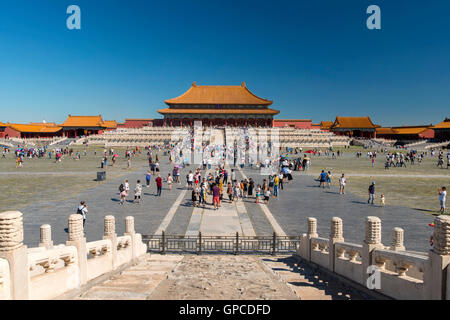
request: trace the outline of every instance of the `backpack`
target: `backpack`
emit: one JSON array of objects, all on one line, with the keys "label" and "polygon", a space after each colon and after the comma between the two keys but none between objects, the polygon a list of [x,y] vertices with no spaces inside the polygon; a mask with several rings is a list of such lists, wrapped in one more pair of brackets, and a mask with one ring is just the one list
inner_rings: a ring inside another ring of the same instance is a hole
[{"label": "backpack", "polygon": [[[81,210],[79,206],[77,209],[77,214],[81,214],[82,215],[83,214],[82,209]],[[84,207],[83,206],[83,208],[84,208]]]},{"label": "backpack", "polygon": [[123,182],[121,185],[120,183],[119,190],[121,192],[125,191],[124,190],[124,187]]}]

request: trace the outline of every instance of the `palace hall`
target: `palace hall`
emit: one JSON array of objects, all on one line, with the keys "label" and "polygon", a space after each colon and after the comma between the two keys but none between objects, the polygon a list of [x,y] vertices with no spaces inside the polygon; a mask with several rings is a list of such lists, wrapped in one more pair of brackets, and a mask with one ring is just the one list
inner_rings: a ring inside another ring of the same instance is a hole
[{"label": "palace hall", "polygon": [[197,85],[195,81],[189,90],[178,97],[166,100],[165,103],[170,107],[163,109],[157,111],[164,116],[163,125],[166,126],[193,125],[194,121],[201,120],[203,124],[209,126],[213,125],[228,126],[273,126],[273,116],[279,113],[280,111],[269,108],[273,101],[261,98],[252,93],[246,86],[244,82],[239,86],[203,86]]}]

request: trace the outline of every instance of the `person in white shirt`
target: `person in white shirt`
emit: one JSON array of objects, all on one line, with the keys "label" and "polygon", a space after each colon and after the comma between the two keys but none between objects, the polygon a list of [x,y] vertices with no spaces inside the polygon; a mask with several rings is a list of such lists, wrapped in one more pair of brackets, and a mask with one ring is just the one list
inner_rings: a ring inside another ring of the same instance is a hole
[{"label": "person in white shirt", "polygon": [[88,213],[88,207],[85,203],[85,201],[81,201],[80,205],[77,210],[77,213],[82,215],[83,219],[83,227],[85,226],[86,216]]},{"label": "person in white shirt", "polygon": [[445,210],[446,196],[447,194],[446,187],[441,187],[443,188],[439,189],[439,193],[440,209],[440,214],[444,214]]},{"label": "person in white shirt", "polygon": [[235,169],[231,169],[231,176],[232,182],[235,182],[236,180],[236,174],[234,170]]},{"label": "person in white shirt", "polygon": [[193,185],[194,173],[193,175],[192,171],[190,171],[187,177],[188,187],[188,189],[192,189]]},{"label": "person in white shirt", "polygon": [[339,194],[345,194],[345,189],[346,179],[344,175],[344,173],[343,173],[339,180],[340,190]]}]

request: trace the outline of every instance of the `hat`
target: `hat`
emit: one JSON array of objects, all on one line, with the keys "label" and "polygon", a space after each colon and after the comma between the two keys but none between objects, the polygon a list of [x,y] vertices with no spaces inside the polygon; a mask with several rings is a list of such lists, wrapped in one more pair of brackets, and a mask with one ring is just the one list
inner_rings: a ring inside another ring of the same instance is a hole
[{"label": "hat", "polygon": [[375,183],[376,182],[372,181],[372,185],[375,185]]}]

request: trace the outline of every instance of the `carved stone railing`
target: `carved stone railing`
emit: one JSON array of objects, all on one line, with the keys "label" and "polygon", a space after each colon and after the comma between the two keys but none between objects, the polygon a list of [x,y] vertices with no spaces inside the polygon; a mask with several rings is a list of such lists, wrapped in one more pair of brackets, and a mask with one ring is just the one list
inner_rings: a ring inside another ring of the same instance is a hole
[{"label": "carved stone railing", "polygon": [[343,242],[339,243],[335,243],[335,252],[334,271],[339,274],[356,282],[362,284],[363,281],[362,276],[362,257],[363,247],[364,246],[347,242]]},{"label": "carved stone railing", "polygon": [[297,256],[333,272],[337,275],[389,297],[396,299],[423,299],[450,300],[450,216],[439,216],[435,218],[433,239],[435,245],[428,253],[406,251],[403,243],[404,231],[400,228],[393,228],[391,246],[384,246],[381,241],[381,220],[377,217],[367,217],[365,227],[365,239],[362,245],[345,242],[342,233],[342,220],[336,217],[332,218],[329,238],[320,238],[317,233],[317,219],[308,217],[308,232],[302,235],[302,240],[297,251]]},{"label": "carved stone railing", "polygon": [[11,298],[10,291],[10,273],[9,264],[7,260],[3,259],[0,258],[0,300],[8,300]]},{"label": "carved stone railing", "polygon": [[79,276],[77,265],[78,261],[78,253],[76,247],[72,246],[59,246],[52,249],[46,249],[39,251],[29,252],[28,257],[29,279],[29,299],[50,299],[56,296],[60,295],[69,290],[77,288],[77,280]]},{"label": "carved stone railing", "polygon": [[23,232],[22,213],[15,211],[0,213],[0,299],[53,299],[66,294],[76,289],[81,289],[87,282],[136,262],[138,258],[144,255],[147,250],[140,234],[135,233],[133,217],[126,217],[126,231],[124,236],[117,237],[115,231],[115,221],[113,216],[105,216],[105,232],[102,240],[87,243],[84,234],[82,216],[78,214],[74,214],[69,217],[68,240],[65,244],[53,245],[50,226],[46,225],[41,226],[41,237],[38,247],[28,249],[23,243]]},{"label": "carved stone railing", "polygon": [[112,245],[110,240],[97,240],[99,241],[94,241],[86,243],[87,252],[91,255],[92,258],[97,258],[101,256],[106,254],[112,250]]}]

